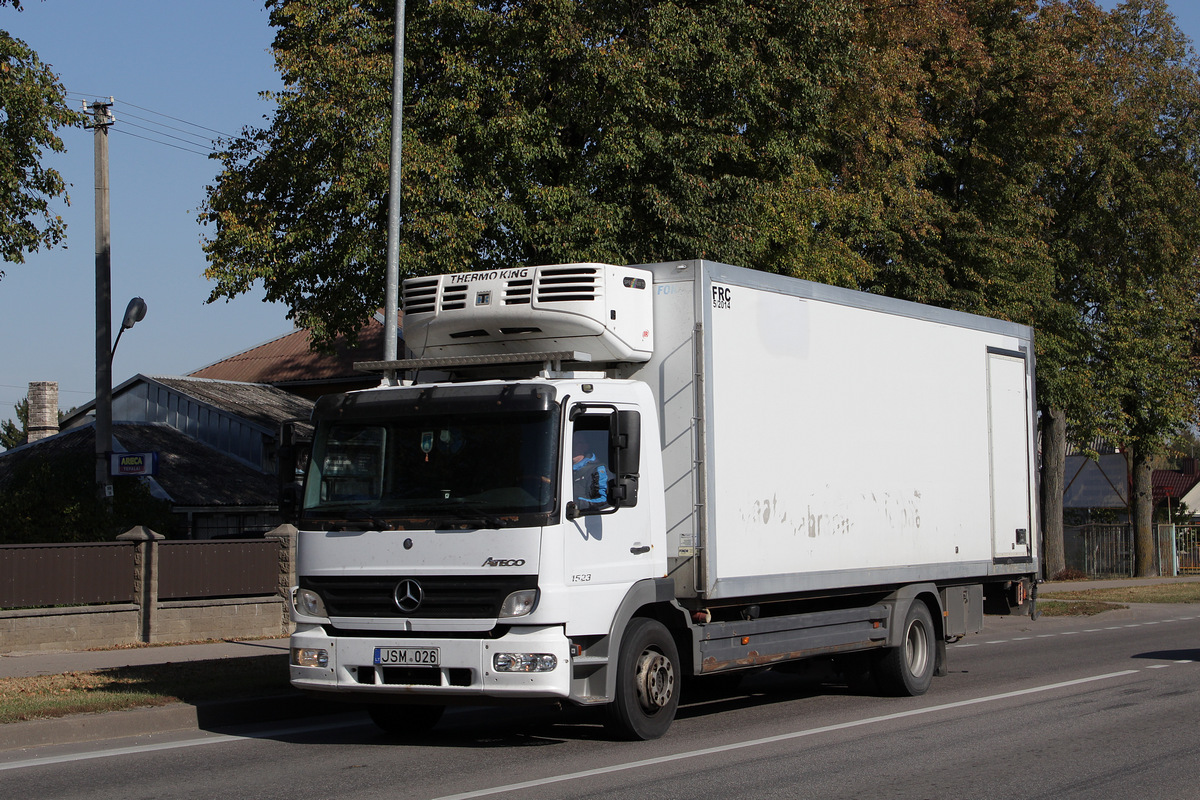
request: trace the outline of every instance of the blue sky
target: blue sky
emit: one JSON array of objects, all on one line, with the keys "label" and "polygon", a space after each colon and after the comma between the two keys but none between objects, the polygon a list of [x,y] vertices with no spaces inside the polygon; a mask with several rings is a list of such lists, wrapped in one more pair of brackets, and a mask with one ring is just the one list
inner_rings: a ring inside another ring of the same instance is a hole
[{"label": "blue sky", "polygon": [[[205,156],[217,131],[236,136],[245,126],[261,124],[274,107],[258,93],[281,86],[269,50],[273,35],[261,0],[45,0],[24,0],[22,12],[0,7],[0,27],[26,42],[57,72],[74,105],[114,96],[116,124],[109,133],[113,324],[118,327],[129,298],[143,296],[148,306],[147,318],[122,336],[113,366],[114,386],[137,373],[179,375],[292,330],[283,307],[262,303],[262,292],[227,303],[204,304],[211,287],[202,274],[206,264],[199,242],[202,230],[196,216],[218,166]],[[57,209],[68,222],[67,248],[33,253],[24,264],[5,264],[0,286],[0,419],[8,419],[32,380],[58,380],[63,409],[94,398],[95,266],[93,132],[73,128],[61,132],[68,152],[46,159],[70,182],[70,207]]]},{"label": "blue sky", "polygon": [[[149,309],[145,320],[123,335],[113,363],[114,386],[137,373],[180,375],[292,330],[283,307],[264,303],[261,290],[228,303],[204,304],[211,287],[205,279],[197,212],[216,173],[216,163],[203,156],[216,132],[235,136],[246,126],[261,125],[273,106],[258,94],[281,86],[269,50],[273,35],[261,0],[44,0],[24,0],[22,13],[0,6],[0,28],[27,42],[57,72],[75,104],[114,96],[117,122],[110,135],[113,324],[118,327],[129,298],[143,296]],[[68,152],[47,159],[70,183],[71,206],[56,208],[68,222],[67,247],[32,254],[24,264],[5,264],[0,291],[0,420],[13,418],[12,406],[25,396],[29,381],[58,380],[63,409],[89,401],[94,395],[94,205],[92,132],[70,129],[62,133]],[[1200,40],[1200,2],[1176,0],[1170,4],[1184,32]]]}]

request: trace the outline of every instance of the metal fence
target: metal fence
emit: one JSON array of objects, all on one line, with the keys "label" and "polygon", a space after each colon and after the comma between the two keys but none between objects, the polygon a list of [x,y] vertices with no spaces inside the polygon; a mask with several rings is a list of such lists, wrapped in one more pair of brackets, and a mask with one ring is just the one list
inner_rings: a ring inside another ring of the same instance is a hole
[{"label": "metal fence", "polygon": [[247,541],[216,540],[206,541],[164,541],[159,543],[159,575],[158,596],[161,600],[265,595],[275,594],[279,588],[280,542],[274,539]]},{"label": "metal fence", "polygon": [[[1132,526],[1128,524],[1093,524],[1086,526],[1064,526],[1064,551],[1067,568],[1082,572],[1091,577],[1136,577],[1136,560]],[[1159,524],[1155,526],[1154,543],[1154,558],[1159,576],[1171,576],[1179,574],[1200,574],[1200,526]]]},{"label": "metal fence", "polygon": [[[137,602],[136,593],[139,579],[138,542],[121,541],[79,544],[0,545],[0,609],[8,609]],[[264,596],[278,594],[285,562],[279,539],[253,540],[160,541],[153,544],[158,550],[157,600]]]},{"label": "metal fence", "polygon": [[102,543],[0,545],[0,608],[23,608],[64,605],[79,605],[133,602],[136,546],[131,542],[106,542]]},{"label": "metal fence", "polygon": [[1200,526],[1192,525],[1160,526],[1173,528],[1174,558],[1175,575],[1195,575],[1200,574]]}]

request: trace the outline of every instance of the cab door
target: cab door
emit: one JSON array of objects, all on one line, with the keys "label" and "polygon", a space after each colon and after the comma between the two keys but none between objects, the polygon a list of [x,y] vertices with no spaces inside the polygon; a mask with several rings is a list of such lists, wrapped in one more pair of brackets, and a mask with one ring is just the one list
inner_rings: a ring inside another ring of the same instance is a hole
[{"label": "cab door", "polygon": [[564,464],[564,517],[563,521],[565,582],[581,603],[573,604],[573,616],[578,612],[586,614],[592,605],[599,612],[618,603],[632,583],[653,575],[649,509],[653,504],[637,500],[637,452],[630,452],[641,444],[629,431],[637,411],[627,410],[623,422],[617,415],[623,410],[616,406],[583,403],[569,409]]}]

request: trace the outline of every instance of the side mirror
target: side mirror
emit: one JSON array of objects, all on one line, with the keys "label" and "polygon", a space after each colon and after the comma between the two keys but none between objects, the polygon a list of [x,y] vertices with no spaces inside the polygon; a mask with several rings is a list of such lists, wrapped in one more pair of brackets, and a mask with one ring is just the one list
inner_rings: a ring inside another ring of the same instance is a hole
[{"label": "side mirror", "polygon": [[620,477],[627,475],[636,476],[640,471],[640,413],[636,411],[620,411],[615,415],[617,428],[615,445],[618,452]]}]

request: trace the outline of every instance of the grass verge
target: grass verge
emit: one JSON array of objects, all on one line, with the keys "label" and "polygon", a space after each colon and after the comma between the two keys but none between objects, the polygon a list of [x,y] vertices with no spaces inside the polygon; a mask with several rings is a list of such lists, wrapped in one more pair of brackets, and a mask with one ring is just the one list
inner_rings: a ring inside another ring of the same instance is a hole
[{"label": "grass verge", "polygon": [[1075,591],[1057,591],[1039,594],[1038,607],[1039,613],[1045,616],[1092,616],[1106,611],[1127,608],[1129,603],[1200,603],[1200,583],[1171,583],[1095,589]]},{"label": "grass verge", "polygon": [[1061,616],[1091,616],[1112,610],[1127,608],[1128,606],[1122,604],[1090,600],[1065,601],[1061,600],[1047,600],[1039,598],[1037,606],[1038,613],[1042,616],[1052,617]]},{"label": "grass verge", "polygon": [[1058,590],[1039,594],[1039,608],[1042,600],[1069,601],[1075,602],[1090,601],[1097,601],[1113,603],[1200,603],[1200,582],[1183,582],[1094,589],[1077,591]]},{"label": "grass verge", "polygon": [[281,693],[289,689],[287,657],[284,653],[261,656],[116,668],[106,670],[28,677],[0,678],[0,724],[27,720],[59,717],[74,714],[166,705],[175,702],[200,703]]}]

